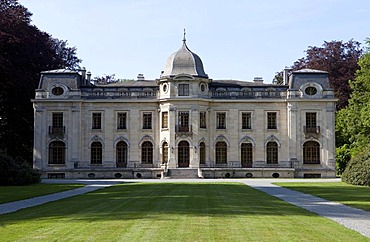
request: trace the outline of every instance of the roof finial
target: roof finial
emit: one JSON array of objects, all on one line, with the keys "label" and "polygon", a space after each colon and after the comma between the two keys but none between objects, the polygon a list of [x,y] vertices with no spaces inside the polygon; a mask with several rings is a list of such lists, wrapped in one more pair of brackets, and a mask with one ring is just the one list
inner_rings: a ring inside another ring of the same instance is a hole
[{"label": "roof finial", "polygon": [[184,27],[184,30],[183,43],[187,42],[186,41],[186,31]]}]

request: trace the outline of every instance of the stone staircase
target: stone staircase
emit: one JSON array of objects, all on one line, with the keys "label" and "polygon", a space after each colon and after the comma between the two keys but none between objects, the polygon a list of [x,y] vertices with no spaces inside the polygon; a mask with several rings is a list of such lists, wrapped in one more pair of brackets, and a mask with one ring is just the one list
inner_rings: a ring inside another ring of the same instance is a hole
[{"label": "stone staircase", "polygon": [[168,169],[167,173],[166,178],[181,179],[190,179],[199,178],[198,173],[198,169],[190,168],[178,168],[174,169]]}]

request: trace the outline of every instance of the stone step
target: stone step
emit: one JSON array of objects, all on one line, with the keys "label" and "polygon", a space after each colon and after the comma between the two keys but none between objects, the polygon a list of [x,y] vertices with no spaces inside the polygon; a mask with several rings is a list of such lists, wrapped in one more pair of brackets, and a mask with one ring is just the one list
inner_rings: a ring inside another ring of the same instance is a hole
[{"label": "stone step", "polygon": [[198,169],[190,168],[177,168],[175,169],[168,169],[167,173],[167,177],[173,178],[176,179],[176,178],[178,179],[183,178],[181,179],[192,178],[199,178],[198,171]]}]

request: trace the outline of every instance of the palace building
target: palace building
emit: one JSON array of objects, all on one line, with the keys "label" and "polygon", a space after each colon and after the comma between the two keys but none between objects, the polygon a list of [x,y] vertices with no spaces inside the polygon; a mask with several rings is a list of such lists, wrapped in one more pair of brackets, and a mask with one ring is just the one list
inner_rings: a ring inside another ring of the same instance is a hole
[{"label": "palace building", "polygon": [[45,71],[41,73],[40,83],[33,100],[34,112],[34,167],[42,172],[42,178],[216,178],[305,177],[309,178],[326,177],[335,177],[335,99],[333,89],[329,86],[328,72],[306,69],[284,73],[284,85],[266,83],[259,77],[250,82],[230,80],[213,80],[205,73],[201,58],[189,49],[184,38],[181,48],[169,56],[164,70],[157,80],[145,80],[144,75],[139,75],[137,80],[104,84],[91,82],[91,73],[85,71],[57,70]]}]

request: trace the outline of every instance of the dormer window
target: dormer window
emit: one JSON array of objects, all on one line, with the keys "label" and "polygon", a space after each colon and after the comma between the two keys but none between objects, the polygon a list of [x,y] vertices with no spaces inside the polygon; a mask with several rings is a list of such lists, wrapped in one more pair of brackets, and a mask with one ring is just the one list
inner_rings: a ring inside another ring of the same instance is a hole
[{"label": "dormer window", "polygon": [[63,94],[64,93],[64,89],[61,87],[54,87],[52,90],[52,94],[58,96]]},{"label": "dormer window", "polygon": [[315,87],[309,86],[311,87],[307,87],[305,90],[305,93],[308,95],[315,95],[317,93],[317,89]]},{"label": "dormer window", "polygon": [[189,84],[178,84],[178,96],[189,96]]}]

